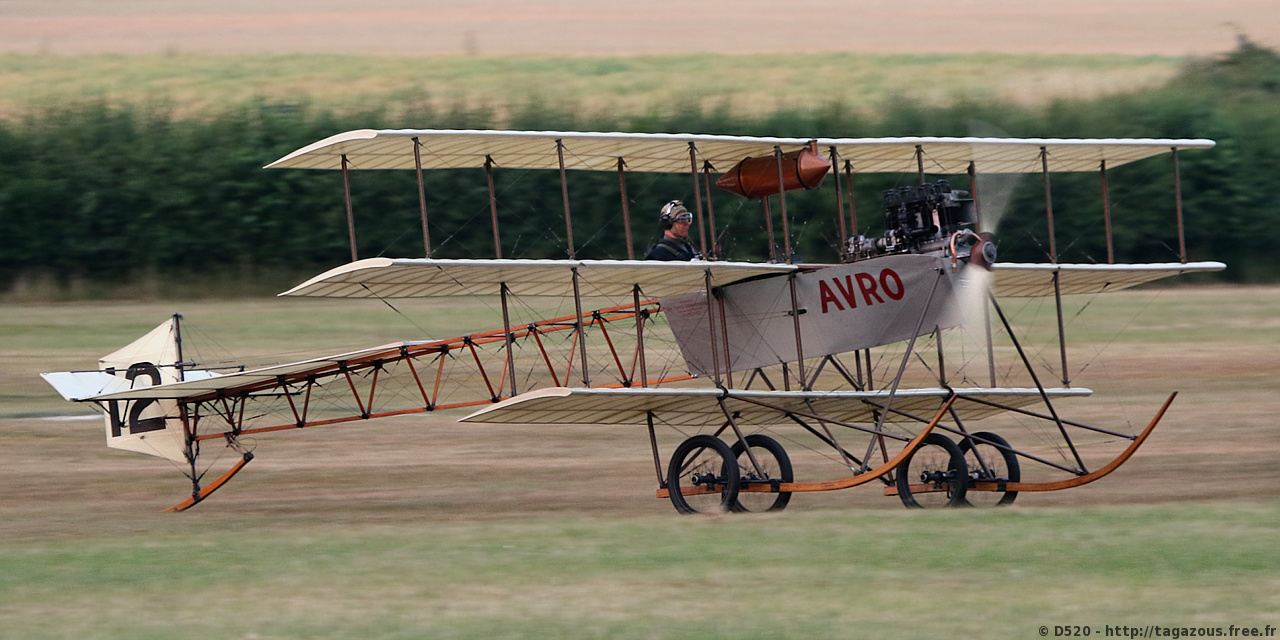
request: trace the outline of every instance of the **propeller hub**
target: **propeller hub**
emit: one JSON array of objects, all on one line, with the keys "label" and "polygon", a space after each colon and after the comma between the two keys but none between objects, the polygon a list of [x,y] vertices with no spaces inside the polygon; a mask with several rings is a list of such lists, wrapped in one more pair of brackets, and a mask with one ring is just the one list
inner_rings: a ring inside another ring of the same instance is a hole
[{"label": "propeller hub", "polygon": [[970,251],[969,262],[990,272],[997,258],[997,249],[990,232],[985,232],[978,234],[979,238],[976,244]]}]

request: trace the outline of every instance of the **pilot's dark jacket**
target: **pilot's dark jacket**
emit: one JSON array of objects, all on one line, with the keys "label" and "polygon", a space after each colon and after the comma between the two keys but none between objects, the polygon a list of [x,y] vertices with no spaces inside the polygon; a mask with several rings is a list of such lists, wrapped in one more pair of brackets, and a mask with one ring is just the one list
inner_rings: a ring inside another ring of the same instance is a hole
[{"label": "pilot's dark jacket", "polygon": [[692,244],[685,239],[672,237],[665,235],[645,255],[645,260],[674,261],[692,261],[697,254]]}]

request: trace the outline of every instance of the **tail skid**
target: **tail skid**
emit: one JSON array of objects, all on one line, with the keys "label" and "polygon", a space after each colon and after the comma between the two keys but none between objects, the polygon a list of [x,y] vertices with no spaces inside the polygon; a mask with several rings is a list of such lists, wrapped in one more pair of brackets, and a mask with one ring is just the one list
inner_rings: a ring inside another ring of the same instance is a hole
[{"label": "tail skid", "polygon": [[192,497],[183,502],[166,509],[165,512],[182,512],[201,502],[224,485],[250,462],[254,457],[253,453],[246,451],[240,461],[228,471],[204,488],[200,488],[197,480],[193,480],[193,490]]}]

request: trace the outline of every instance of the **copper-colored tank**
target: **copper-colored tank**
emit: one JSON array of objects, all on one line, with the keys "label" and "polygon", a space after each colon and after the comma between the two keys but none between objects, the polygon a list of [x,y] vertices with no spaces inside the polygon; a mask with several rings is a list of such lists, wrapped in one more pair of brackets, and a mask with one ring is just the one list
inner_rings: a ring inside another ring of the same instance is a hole
[{"label": "copper-colored tank", "polygon": [[[733,193],[752,199],[779,193],[779,168],[776,156],[745,158],[716,181],[717,186]],[[832,166],[812,146],[782,154],[782,182],[785,190],[806,189],[815,189]]]}]

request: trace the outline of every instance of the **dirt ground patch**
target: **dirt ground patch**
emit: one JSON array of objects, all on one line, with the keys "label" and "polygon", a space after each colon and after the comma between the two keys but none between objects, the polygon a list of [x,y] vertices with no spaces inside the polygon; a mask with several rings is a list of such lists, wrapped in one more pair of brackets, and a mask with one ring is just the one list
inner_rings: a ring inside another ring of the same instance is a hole
[{"label": "dirt ground patch", "polygon": [[[483,520],[585,516],[640,517],[675,513],[667,501],[654,498],[657,483],[646,430],[632,427],[458,424],[458,413],[404,416],[344,427],[324,427],[255,437],[258,456],[239,477],[195,511],[236,518],[363,523],[414,520]],[[1020,496],[1019,507],[1272,500],[1279,479],[1273,462],[1280,454],[1280,432],[1274,428],[1274,330],[1263,327],[1240,333],[1220,332],[1214,310],[1230,306],[1241,320],[1275,317],[1276,287],[1191,287],[1161,292],[1145,325],[1159,327],[1168,310],[1190,304],[1198,313],[1182,312],[1179,327],[1190,339],[1170,341],[1149,333],[1147,341],[1113,344],[1108,354],[1112,363],[1103,379],[1080,379],[1097,397],[1061,403],[1072,418],[1129,432],[1141,430],[1171,390],[1181,392],[1170,412],[1138,454],[1116,473],[1082,489]],[[166,302],[15,306],[0,347],[4,386],[0,414],[0,538],[14,540],[116,532],[157,523],[147,515],[184,499],[191,487],[170,462],[104,448],[101,417],[84,407],[64,404],[35,375],[40,371],[75,368],[128,337],[132,323],[159,315]],[[189,316],[232,326],[234,315],[255,315],[264,326],[293,317],[316,312],[318,302],[295,307],[278,301],[235,301],[184,304]],[[788,510],[902,509],[898,501],[873,488],[796,496]],[[353,332],[378,341],[382,330],[354,302],[322,301],[345,313],[325,317],[349,339]],[[1091,469],[1109,460],[1128,442],[1117,438],[1096,438],[1080,444]],[[220,339],[250,348],[266,340],[324,342],[320,333],[286,339],[262,330],[260,336],[222,334]],[[678,442],[679,434],[663,429],[658,440],[665,457]],[[793,449],[798,477],[810,471],[808,451]],[[1003,432],[1012,440],[1025,436],[985,420],[976,427]],[[1093,304],[1095,309],[1127,298],[1123,291]]]},{"label": "dirt ground patch", "polygon": [[1210,3],[1187,0],[1112,2],[1101,0],[982,0],[960,3],[944,0],[844,2],[840,0],[798,0],[781,4],[764,0],[709,0],[693,3],[664,0],[638,3],[567,0],[454,2],[449,0],[372,0],[360,3],[290,0],[268,3],[234,0],[212,4],[172,3],[155,0],[121,0],[108,3],[77,0],[0,2],[0,51],[14,53],[263,53],[466,54],[560,53],[579,55],[621,55],[690,52],[734,53],[844,51],[869,53],[976,52],[1028,53],[1204,55],[1233,49],[1239,33],[1268,46],[1280,45],[1280,14],[1270,0],[1222,0]]}]

